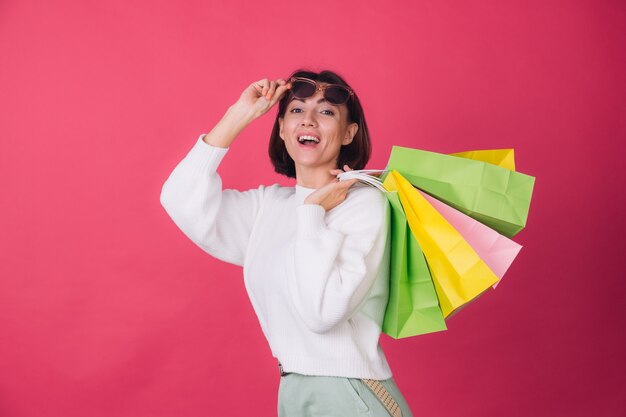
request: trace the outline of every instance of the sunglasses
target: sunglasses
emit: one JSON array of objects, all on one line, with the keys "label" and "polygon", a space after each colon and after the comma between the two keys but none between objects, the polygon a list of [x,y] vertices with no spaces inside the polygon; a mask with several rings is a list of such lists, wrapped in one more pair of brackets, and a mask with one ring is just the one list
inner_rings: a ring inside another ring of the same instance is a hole
[{"label": "sunglasses", "polygon": [[315,81],[305,78],[297,77],[293,77],[288,81],[291,85],[291,92],[293,96],[299,99],[305,99],[314,95],[318,91],[323,91],[324,98],[330,103],[336,105],[340,105],[346,103],[354,93],[352,89],[338,84],[332,84],[320,85]]}]

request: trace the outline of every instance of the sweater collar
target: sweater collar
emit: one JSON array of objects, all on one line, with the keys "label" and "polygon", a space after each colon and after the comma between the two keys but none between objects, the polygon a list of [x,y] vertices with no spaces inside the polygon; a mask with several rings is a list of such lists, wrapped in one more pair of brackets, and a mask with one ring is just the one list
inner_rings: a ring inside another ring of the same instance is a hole
[{"label": "sweater collar", "polygon": [[304,187],[297,184],[295,186],[295,199],[296,201],[299,205],[304,203],[304,201],[312,192],[317,191],[315,190],[317,189]]}]

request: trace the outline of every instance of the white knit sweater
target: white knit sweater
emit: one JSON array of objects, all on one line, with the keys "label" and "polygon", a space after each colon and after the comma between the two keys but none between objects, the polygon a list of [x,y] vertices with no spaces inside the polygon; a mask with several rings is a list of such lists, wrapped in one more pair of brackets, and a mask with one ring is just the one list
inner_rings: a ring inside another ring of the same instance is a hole
[{"label": "white knit sweater", "polygon": [[392,374],[378,341],[388,296],[389,256],[388,221],[388,206],[385,198],[377,189],[355,185],[351,188],[345,201],[327,213],[321,205],[303,204],[305,197],[315,190],[302,187],[261,186],[247,191],[222,190],[222,182],[216,170],[228,149],[213,147],[202,141],[203,134],[185,158],[178,164],[162,187],[161,203],[175,223],[195,244],[214,257],[243,267],[244,281],[250,299],[273,354],[281,363],[285,371],[303,374],[378,379],[389,379]]}]

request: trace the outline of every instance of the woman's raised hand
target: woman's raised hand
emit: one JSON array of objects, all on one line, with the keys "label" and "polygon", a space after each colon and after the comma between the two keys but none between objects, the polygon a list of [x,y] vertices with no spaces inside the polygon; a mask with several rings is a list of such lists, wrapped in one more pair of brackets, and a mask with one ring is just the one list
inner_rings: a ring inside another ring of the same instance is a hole
[{"label": "woman's raised hand", "polygon": [[275,81],[271,81],[267,79],[263,79],[255,82],[245,89],[238,101],[235,104],[231,105],[226,113],[218,123],[208,134],[203,137],[204,142],[210,145],[227,149],[245,127],[255,119],[266,113],[283,95],[291,86],[283,79],[279,79]]},{"label": "woman's raised hand", "polygon": [[261,116],[271,109],[281,98],[286,91],[291,87],[285,79],[278,79],[274,81],[266,79],[262,79],[253,83],[243,91],[240,98],[235,105],[242,111],[250,115],[253,120]]}]

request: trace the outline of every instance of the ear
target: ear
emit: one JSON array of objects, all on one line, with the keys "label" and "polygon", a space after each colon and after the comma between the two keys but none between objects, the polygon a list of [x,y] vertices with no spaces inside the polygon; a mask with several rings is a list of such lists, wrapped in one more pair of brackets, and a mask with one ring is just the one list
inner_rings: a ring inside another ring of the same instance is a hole
[{"label": "ear", "polygon": [[348,126],[344,140],[342,141],[342,145],[347,145],[351,143],[358,130],[359,127],[357,123],[352,123]]},{"label": "ear", "polygon": [[279,123],[279,134],[280,138],[284,141],[285,140],[284,138],[283,131],[284,119],[279,117],[278,119]]}]

